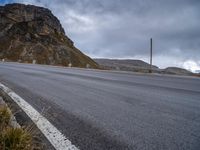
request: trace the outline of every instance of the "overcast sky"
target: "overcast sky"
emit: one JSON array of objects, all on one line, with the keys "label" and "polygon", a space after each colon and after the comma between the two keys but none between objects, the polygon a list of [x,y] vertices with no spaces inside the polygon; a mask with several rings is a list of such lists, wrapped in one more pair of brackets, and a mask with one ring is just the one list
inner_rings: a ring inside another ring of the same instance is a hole
[{"label": "overcast sky", "polygon": [[71,38],[79,49],[91,57],[96,58],[126,58],[141,59],[148,62],[149,60],[149,46],[150,38],[153,37],[153,55],[154,53],[153,64],[163,68],[169,66],[174,66],[183,67],[187,69],[196,70],[200,70],[200,0],[1,0],[0,3],[2,5],[15,2],[19,3],[32,4],[49,8],[55,16],[57,16],[65,30],[67,36]]}]

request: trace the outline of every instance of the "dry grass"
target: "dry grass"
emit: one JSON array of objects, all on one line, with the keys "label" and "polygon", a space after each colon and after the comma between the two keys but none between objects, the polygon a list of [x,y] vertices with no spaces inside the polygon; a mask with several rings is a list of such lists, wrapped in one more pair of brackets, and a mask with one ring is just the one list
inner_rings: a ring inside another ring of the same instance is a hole
[{"label": "dry grass", "polygon": [[11,113],[9,109],[5,106],[1,106],[0,109],[0,150],[31,150],[35,149],[33,148],[31,132],[30,128],[25,129],[21,128],[14,128],[10,126]]},{"label": "dry grass", "polygon": [[31,150],[32,148],[32,138],[30,134],[21,128],[13,128],[9,127],[5,129],[4,129],[1,136],[2,136],[0,142],[1,140],[1,149],[4,150]]},{"label": "dry grass", "polygon": [[0,106],[0,131],[1,131],[6,127],[8,126],[11,118],[11,113],[9,109],[5,106]]}]

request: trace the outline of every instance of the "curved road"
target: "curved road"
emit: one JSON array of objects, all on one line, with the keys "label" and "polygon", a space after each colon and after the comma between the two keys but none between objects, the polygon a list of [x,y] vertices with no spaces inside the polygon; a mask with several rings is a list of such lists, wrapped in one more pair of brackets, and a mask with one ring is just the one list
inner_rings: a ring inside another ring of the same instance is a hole
[{"label": "curved road", "polygon": [[44,111],[45,117],[62,132],[78,147],[83,150],[130,150],[200,150],[200,78],[157,75],[150,75],[122,72],[103,71],[82,69],[25,64],[11,63],[0,63],[0,81],[13,90],[40,112]]}]

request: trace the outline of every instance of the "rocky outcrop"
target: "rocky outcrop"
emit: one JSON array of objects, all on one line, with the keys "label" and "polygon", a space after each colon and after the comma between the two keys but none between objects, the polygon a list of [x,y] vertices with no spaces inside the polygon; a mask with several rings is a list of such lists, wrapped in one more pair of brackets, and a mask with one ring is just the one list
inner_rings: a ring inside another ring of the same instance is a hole
[{"label": "rocky outcrop", "polygon": [[62,65],[67,66],[70,64],[76,67],[87,67],[96,68],[99,66],[92,59],[85,55],[79,50],[74,46],[73,41],[66,36],[65,32],[60,23],[58,19],[48,9],[31,5],[17,4],[8,4],[4,6],[0,6],[0,59],[23,62],[32,63],[32,62],[41,64]]}]

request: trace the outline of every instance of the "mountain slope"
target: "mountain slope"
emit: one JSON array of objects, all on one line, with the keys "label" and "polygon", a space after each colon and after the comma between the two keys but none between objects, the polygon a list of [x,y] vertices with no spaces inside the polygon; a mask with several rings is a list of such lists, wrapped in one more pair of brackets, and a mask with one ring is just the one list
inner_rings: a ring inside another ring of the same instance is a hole
[{"label": "mountain slope", "polygon": [[0,6],[0,59],[6,59],[6,60],[32,63],[33,61],[40,64],[62,65],[65,66],[71,64],[76,67],[84,67],[89,66],[92,68],[96,68],[99,66],[92,59],[85,55],[79,50],[74,46],[73,41],[66,36],[65,32],[60,23],[58,19],[48,9],[31,5],[17,4],[8,4],[4,6]]},{"label": "mountain slope", "polygon": [[[146,73],[149,72],[150,66],[151,65],[141,60],[122,59],[94,59],[101,67],[101,68],[105,69],[118,70],[127,71],[142,72]],[[198,76],[196,73],[196,75],[189,71],[185,69],[176,67],[169,67],[165,69],[161,69],[156,66],[152,66],[152,71],[153,73],[166,74],[183,75],[189,75],[194,76],[192,75]]]},{"label": "mountain slope", "polygon": [[180,68],[176,67],[169,67],[165,69],[164,68],[163,72],[168,74],[172,74],[185,75],[193,75],[193,73],[185,69]]},{"label": "mountain slope", "polygon": [[[126,59],[122,60],[118,59],[94,59],[97,63],[101,65],[102,68],[107,69],[119,70],[128,71],[145,72],[149,72],[150,65],[147,63],[141,60],[136,60]],[[158,71],[158,67],[157,66],[153,66],[152,69],[156,71],[157,69]]]}]

